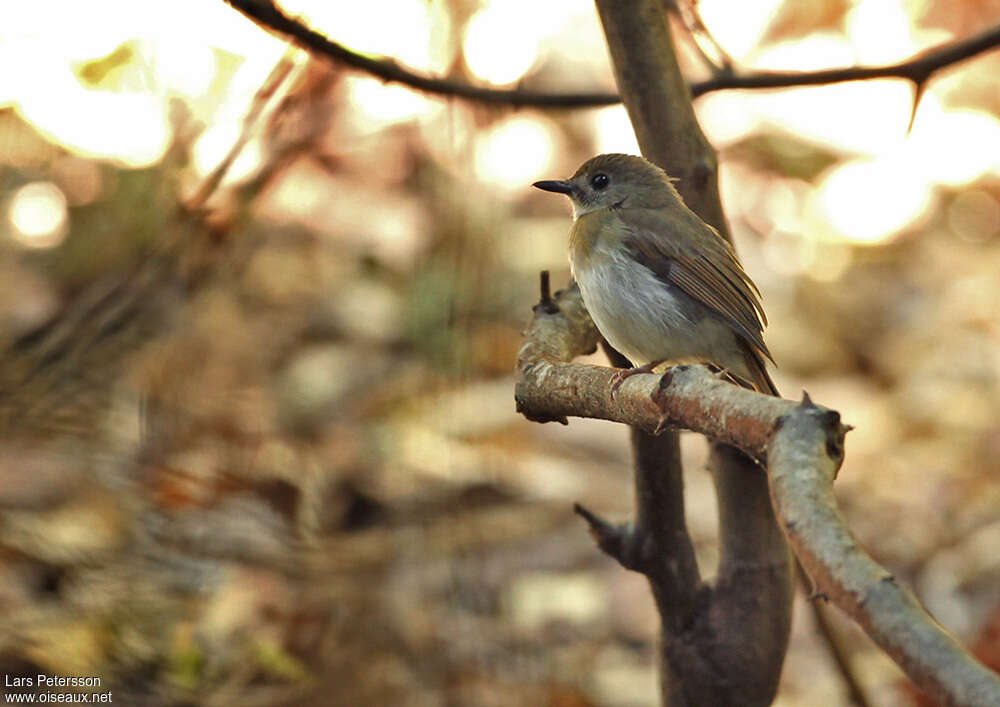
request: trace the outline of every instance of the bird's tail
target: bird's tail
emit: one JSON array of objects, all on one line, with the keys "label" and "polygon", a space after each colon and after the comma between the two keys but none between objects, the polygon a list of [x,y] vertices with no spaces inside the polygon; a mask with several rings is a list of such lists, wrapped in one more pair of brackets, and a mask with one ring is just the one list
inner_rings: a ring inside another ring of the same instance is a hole
[{"label": "bird's tail", "polygon": [[744,356],[747,368],[752,376],[751,380],[747,381],[750,385],[745,387],[752,387],[762,393],[780,397],[780,395],[774,383],[767,370],[762,356],[750,347],[745,345],[744,352]]}]

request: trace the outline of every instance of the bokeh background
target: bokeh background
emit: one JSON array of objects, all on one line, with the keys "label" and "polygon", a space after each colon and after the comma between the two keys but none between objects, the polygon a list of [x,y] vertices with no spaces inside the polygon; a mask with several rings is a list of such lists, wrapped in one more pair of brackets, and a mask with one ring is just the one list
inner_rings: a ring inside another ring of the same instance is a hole
[{"label": "bokeh background", "polygon": [[[530,424],[514,413],[512,368],[543,268],[564,285],[569,204],[528,188],[535,179],[564,177],[595,152],[637,150],[624,109],[518,110],[422,95],[307,56],[265,32],[221,2],[37,1],[0,9],[0,484],[0,671],[7,676],[97,676],[123,705],[532,705],[629,707],[656,704],[656,615],[643,580],[601,556],[570,507],[575,500],[623,521],[633,505],[626,430],[610,423],[573,419],[568,427]],[[698,119],[720,155],[723,200],[741,258],[763,293],[778,386],[793,398],[804,388],[855,426],[837,486],[847,520],[868,550],[915,590],[939,620],[984,654],[1000,650],[985,633],[1000,603],[1000,104],[1000,51],[942,72],[929,85],[908,133],[913,87],[890,80],[768,91],[724,91],[697,99]],[[597,15],[590,3],[513,0],[285,0],[283,8],[352,50],[460,81],[556,91],[614,90]],[[791,70],[893,62],[1000,22],[1000,1],[700,0],[703,23],[739,68]],[[778,705],[846,705],[846,694],[800,599]],[[715,564],[715,509],[702,438],[684,436],[690,526],[706,576]],[[874,705],[911,705],[899,671],[850,623],[836,621]],[[680,59],[692,80],[709,75],[689,36],[677,25]]]}]

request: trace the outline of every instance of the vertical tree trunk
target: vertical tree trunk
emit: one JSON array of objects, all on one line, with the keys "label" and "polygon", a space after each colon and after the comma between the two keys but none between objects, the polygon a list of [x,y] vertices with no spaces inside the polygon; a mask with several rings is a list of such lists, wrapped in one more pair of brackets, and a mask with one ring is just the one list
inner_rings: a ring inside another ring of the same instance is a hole
[{"label": "vertical tree trunk", "polygon": [[[650,558],[638,568],[648,576],[662,617],[661,676],[664,705],[768,705],[774,698],[788,641],[794,585],[791,555],[770,506],[766,475],[754,462],[736,449],[715,442],[709,461],[719,499],[720,561],[717,579],[712,587],[701,586],[696,568],[667,574],[655,570],[656,566],[686,567],[689,539],[657,537],[652,545],[665,554],[656,561]],[[718,192],[716,156],[697,123],[686,83],[680,73],[662,0],[596,0],[620,91],[644,155],[679,180],[676,186],[691,209],[730,239]],[[667,432],[658,439],[637,431],[633,433],[638,495],[637,530],[682,528],[679,455],[663,452],[676,447],[676,432]]]}]

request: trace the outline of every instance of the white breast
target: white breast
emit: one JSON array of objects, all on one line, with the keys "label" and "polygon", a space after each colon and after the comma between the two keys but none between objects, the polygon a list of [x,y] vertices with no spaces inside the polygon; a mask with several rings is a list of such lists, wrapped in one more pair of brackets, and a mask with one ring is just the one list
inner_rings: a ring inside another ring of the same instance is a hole
[{"label": "white breast", "polygon": [[718,317],[708,315],[708,310],[677,289],[664,283],[651,271],[621,251],[598,247],[587,260],[587,267],[579,267],[570,260],[574,276],[580,286],[584,301],[597,327],[612,346],[629,358],[635,365],[664,360],[674,363],[689,361],[713,361],[724,366],[742,365],[734,334]]}]

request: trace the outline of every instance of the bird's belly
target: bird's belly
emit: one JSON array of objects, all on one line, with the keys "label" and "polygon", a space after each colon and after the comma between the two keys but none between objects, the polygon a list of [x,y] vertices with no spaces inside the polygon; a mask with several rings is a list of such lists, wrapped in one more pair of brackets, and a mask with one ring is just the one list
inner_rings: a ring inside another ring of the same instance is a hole
[{"label": "bird's belly", "polygon": [[574,273],[588,310],[597,327],[610,344],[637,365],[663,360],[675,363],[687,361],[709,361],[726,368],[741,360],[735,336],[722,320],[708,309],[678,289],[660,280],[646,267],[625,256],[610,255],[599,260],[594,258],[584,267],[573,267]]}]

